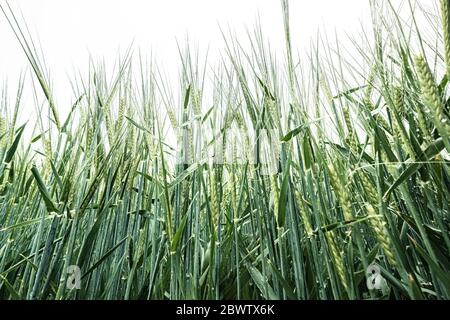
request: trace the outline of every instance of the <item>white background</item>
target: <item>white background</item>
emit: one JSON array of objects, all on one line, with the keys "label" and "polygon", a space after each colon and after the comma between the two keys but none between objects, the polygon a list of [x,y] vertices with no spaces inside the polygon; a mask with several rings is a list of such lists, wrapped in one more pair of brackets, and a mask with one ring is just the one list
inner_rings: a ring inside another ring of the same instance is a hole
[{"label": "white background", "polygon": [[[179,64],[176,40],[183,44],[187,34],[191,43],[196,43],[201,50],[210,49],[209,62],[212,66],[224,45],[220,29],[234,31],[238,39],[246,39],[245,27],[252,29],[259,16],[261,22],[263,33],[269,40],[273,49],[280,52],[284,49],[284,36],[280,0],[100,0],[22,0],[9,2],[20,16],[20,9],[35,39],[39,40],[51,78],[53,93],[59,106],[70,104],[74,99],[71,92],[69,79],[75,74],[87,69],[90,53],[94,59],[104,58],[107,66],[112,66],[119,52],[124,53],[126,48],[134,41],[133,49],[141,49],[144,55],[152,55],[169,76],[176,78]],[[357,38],[362,34],[362,25],[370,25],[369,1],[361,0],[290,0],[292,37],[295,51],[308,47],[319,29],[330,34],[333,39],[335,31],[341,38],[345,38],[347,33]],[[28,67],[27,61],[5,19],[0,14],[0,85],[7,81],[10,93],[14,94],[19,73]],[[35,109],[33,100],[26,96],[21,112]]]}]

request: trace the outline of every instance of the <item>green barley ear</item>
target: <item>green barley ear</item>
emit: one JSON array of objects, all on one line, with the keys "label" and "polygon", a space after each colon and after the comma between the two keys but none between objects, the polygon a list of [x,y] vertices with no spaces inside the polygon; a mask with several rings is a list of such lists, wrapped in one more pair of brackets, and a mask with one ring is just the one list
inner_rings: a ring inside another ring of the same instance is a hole
[{"label": "green barley ear", "polygon": [[444,113],[443,108],[443,103],[441,98],[432,73],[428,65],[423,56],[417,56],[415,59],[420,86],[422,91],[422,95],[429,112],[431,113],[434,124],[442,137],[448,137],[450,134],[450,125],[448,124],[448,120]]},{"label": "green barley ear", "polygon": [[[128,146],[128,150],[133,154],[135,149],[136,141],[135,137],[136,138],[135,128],[129,120],[128,123],[127,130],[127,134],[126,145]],[[128,107],[127,113],[129,118],[133,118],[134,113],[132,108],[133,107],[129,106]]]},{"label": "green barley ear", "polygon": [[337,195],[339,200],[342,207],[344,218],[347,221],[353,220],[353,216],[351,206],[349,195],[346,186],[342,182],[337,173],[332,163],[328,167],[331,183]]},{"label": "green barley ear", "polygon": [[194,88],[192,88],[191,93],[192,105],[194,113],[194,114],[196,117],[200,117],[201,115],[201,91]]},{"label": "green barley ear", "polygon": [[116,135],[117,137],[120,133],[121,132],[124,120],[126,105],[125,100],[123,99],[121,99],[119,105],[118,111],[118,115],[116,129]]},{"label": "green barley ear", "polygon": [[413,161],[415,160],[415,153],[409,138],[402,125],[401,116],[404,112],[404,106],[403,95],[402,91],[400,87],[395,87],[394,92],[394,111],[393,120],[394,134],[398,137],[407,153],[408,153]]},{"label": "green barley ear", "polygon": [[422,133],[421,134],[425,143],[426,144],[430,143],[432,139],[431,136],[430,131],[428,127],[428,124],[426,116],[421,107],[419,104],[416,108],[418,128],[418,133]]},{"label": "green barley ear", "polygon": [[278,176],[277,174],[270,176],[270,184],[273,201],[274,213],[278,226],[279,224],[278,217],[279,199],[279,195]]},{"label": "green barley ear", "polygon": [[445,54],[445,58],[447,69],[446,67],[447,72],[447,76],[450,80],[450,0],[440,0],[441,15],[443,31],[444,45]]},{"label": "green barley ear", "polygon": [[326,231],[325,236],[327,241],[329,252],[337,272],[339,278],[346,291],[349,287],[345,271],[346,269],[344,265],[343,257],[342,252],[339,251],[338,248],[337,244],[335,240],[335,236],[334,231],[331,230],[327,232]]},{"label": "green barley ear", "polygon": [[0,153],[3,153],[4,148],[6,147],[7,133],[6,126],[7,128],[6,118],[0,116]]},{"label": "green barley ear", "polygon": [[9,136],[7,139],[7,143],[8,143],[12,144],[14,139],[15,130],[17,121],[18,114],[18,110],[20,105],[19,103],[16,103],[16,106],[15,106],[12,118],[9,128]]},{"label": "green barley ear", "polygon": [[327,102],[332,103],[333,101],[333,96],[329,87],[328,84],[323,76],[322,76],[319,81],[320,87],[321,87],[326,99],[327,99]]},{"label": "green barley ear", "polygon": [[[363,95],[362,100],[363,103],[368,110],[368,111],[372,112],[375,110],[375,106],[373,102],[372,101],[372,97],[375,87],[374,88],[375,79],[377,71],[377,63],[375,62],[370,69],[369,72],[366,82],[367,87],[366,88]],[[389,127],[386,120],[383,117],[381,113],[374,115],[374,118],[381,127],[387,128]]]},{"label": "green barley ear", "polygon": [[378,198],[377,191],[370,180],[363,171],[359,175],[362,184],[365,192],[368,199],[371,204],[375,204],[378,203]]},{"label": "green barley ear", "polygon": [[306,232],[308,236],[308,237],[312,237],[313,233],[314,234],[311,222],[309,218],[303,198],[300,193],[296,188],[294,192],[295,199],[298,206],[300,215]]},{"label": "green barley ear", "polygon": [[271,117],[272,117],[275,129],[276,128],[278,128],[280,119],[281,118],[277,105],[273,99],[269,98],[267,100],[267,106]]},{"label": "green barley ear", "polygon": [[351,119],[350,112],[349,108],[347,104],[345,104],[342,109],[344,117],[344,120],[347,127],[348,133],[349,136],[351,137],[354,133],[353,126],[351,122]]},{"label": "green barley ear", "polygon": [[91,126],[88,126],[86,130],[86,154],[90,154],[90,152],[92,144],[94,138],[94,134],[93,130]]},{"label": "green barley ear", "polygon": [[386,227],[386,223],[383,218],[383,217],[377,214],[374,207],[370,204],[366,204],[366,208],[368,215],[370,218],[370,222],[375,234],[377,240],[380,244],[384,252],[386,257],[391,266],[394,267],[397,265],[395,258],[393,247],[390,238],[390,236]]},{"label": "green barley ear", "polygon": [[348,134],[346,138],[345,137],[345,141],[349,146],[351,151],[356,154],[358,153],[358,144],[359,144],[357,135],[354,129],[353,125],[351,121],[350,109],[349,109],[348,105],[344,105],[342,109],[344,117],[344,121],[346,125],[348,132]]},{"label": "green barley ear", "polygon": [[417,69],[420,86],[422,90],[423,97],[430,111],[433,111],[438,114],[442,114],[442,103],[434,78],[430,69],[424,57],[422,56],[418,56],[415,58],[415,62]]},{"label": "green barley ear", "polygon": [[404,97],[403,92],[401,87],[397,86],[395,86],[394,89],[394,105],[395,111],[396,111],[398,116],[400,117],[404,116],[405,112]]},{"label": "green barley ear", "polygon": [[210,198],[211,206],[212,218],[214,222],[216,222],[219,214],[219,201],[217,189],[216,174],[214,168],[210,173],[210,194],[211,194]]},{"label": "green barley ear", "polygon": [[44,150],[45,154],[50,162],[52,159],[52,147],[50,139],[45,138],[44,140],[43,138]]},{"label": "green barley ear", "polygon": [[167,114],[170,122],[174,130],[177,130],[178,128],[178,121],[174,111],[172,108],[168,107],[167,110]]},{"label": "green barley ear", "polygon": [[372,111],[374,108],[374,106],[371,99],[372,99],[372,95],[374,87],[374,83],[376,71],[376,63],[374,63],[370,69],[369,72],[366,83],[367,83],[367,86],[365,91],[364,92],[363,101],[366,106]]},{"label": "green barley ear", "polygon": [[105,122],[108,141],[110,145],[111,146],[113,142],[113,125],[112,123],[110,109],[105,107],[103,107],[103,111],[105,118]]}]

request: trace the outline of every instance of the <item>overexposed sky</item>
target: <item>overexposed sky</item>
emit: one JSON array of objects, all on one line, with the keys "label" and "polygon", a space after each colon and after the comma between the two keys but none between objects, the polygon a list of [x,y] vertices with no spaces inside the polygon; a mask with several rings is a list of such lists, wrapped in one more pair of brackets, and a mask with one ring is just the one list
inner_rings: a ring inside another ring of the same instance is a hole
[{"label": "overexposed sky", "polygon": [[[245,27],[252,29],[259,16],[265,37],[270,40],[271,47],[280,52],[285,48],[280,0],[65,0],[18,0],[9,2],[18,14],[20,9],[34,37],[40,41],[46,65],[50,72],[53,92],[58,105],[72,103],[74,99],[71,92],[69,79],[78,71],[82,72],[87,69],[90,53],[94,59],[103,58],[111,68],[119,52],[124,53],[127,47],[134,41],[133,48],[141,50],[144,55],[152,55],[170,76],[176,78],[179,64],[176,40],[183,44],[187,34],[192,44],[197,44],[201,51],[210,50],[209,63],[213,65],[224,45],[220,30],[221,26],[226,33],[229,27],[239,38],[246,39]],[[362,32],[361,24],[369,24],[369,0],[290,0],[292,38],[295,50],[309,47],[311,39],[318,30],[336,33],[344,37],[347,32],[357,37]],[[2,43],[0,54],[0,84],[7,80],[12,93],[15,89],[19,73],[27,68],[28,63],[4,17],[0,14],[0,36]],[[24,108],[30,105],[34,109],[32,99],[25,99]]]}]

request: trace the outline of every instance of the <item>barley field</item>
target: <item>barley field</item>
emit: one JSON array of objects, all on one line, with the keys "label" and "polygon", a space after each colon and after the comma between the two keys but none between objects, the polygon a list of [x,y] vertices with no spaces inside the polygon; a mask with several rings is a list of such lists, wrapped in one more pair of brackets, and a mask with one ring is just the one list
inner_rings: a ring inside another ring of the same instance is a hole
[{"label": "barley field", "polygon": [[180,47],[179,94],[166,82],[159,68],[131,48],[122,55],[113,76],[100,65],[92,64],[88,73],[73,80],[74,102],[65,116],[55,101],[42,54],[29,34],[28,29],[6,1],[0,3],[1,19],[7,19],[31,67],[39,117],[34,121],[20,122],[22,90],[28,83],[22,78],[12,99],[4,92],[0,104],[0,299],[72,300],[77,299],[200,299],[342,300],[353,299],[450,299],[450,104],[449,95],[450,63],[450,0],[430,1],[402,1],[406,14],[400,14],[390,1],[371,1],[373,25],[365,41],[353,41],[357,57],[350,56],[338,42],[321,40],[314,42],[306,58],[300,61],[292,44],[288,0],[279,3],[284,17],[285,55],[274,55],[260,28],[249,33],[251,47],[243,48],[239,38],[223,33],[223,59],[210,68],[188,44]]}]

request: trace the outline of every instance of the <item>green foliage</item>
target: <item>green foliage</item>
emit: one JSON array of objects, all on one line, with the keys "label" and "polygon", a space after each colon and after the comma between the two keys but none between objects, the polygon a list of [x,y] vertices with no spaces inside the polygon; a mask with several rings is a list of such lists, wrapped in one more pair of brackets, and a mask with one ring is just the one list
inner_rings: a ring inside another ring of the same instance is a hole
[{"label": "green foliage", "polygon": [[[450,299],[450,280],[445,270],[450,270],[450,167],[449,158],[450,142],[447,67],[449,56],[448,1],[441,0],[444,38],[428,39],[418,31],[405,33],[417,27],[414,20],[400,18],[395,8],[373,1],[374,40],[355,48],[363,64],[357,65],[337,48],[316,45],[306,61],[296,61],[291,48],[288,1],[282,1],[286,43],[286,58],[278,61],[263,40],[261,28],[250,34],[251,48],[244,48],[237,39],[224,37],[227,55],[211,75],[194,50],[180,51],[182,65],[179,93],[162,78],[157,66],[146,66],[140,57],[138,72],[130,50],[122,60],[110,84],[103,67],[92,67],[87,78],[74,85],[76,102],[63,122],[34,45],[8,6],[1,5],[32,67],[51,117],[48,121],[39,115],[29,143],[22,132],[34,124],[16,126],[21,89],[14,105],[2,102],[0,143],[0,299],[257,299]],[[389,290],[369,290],[366,284],[366,268],[374,263],[379,266]],[[75,265],[82,269],[80,290],[67,288],[68,267]],[[13,109],[12,117],[3,117],[3,111]],[[417,9],[414,14],[428,14]]]}]

